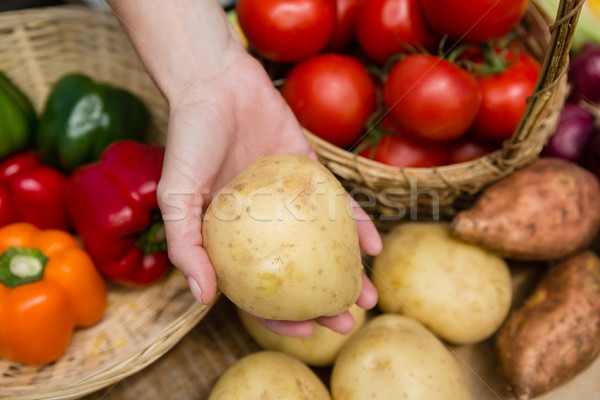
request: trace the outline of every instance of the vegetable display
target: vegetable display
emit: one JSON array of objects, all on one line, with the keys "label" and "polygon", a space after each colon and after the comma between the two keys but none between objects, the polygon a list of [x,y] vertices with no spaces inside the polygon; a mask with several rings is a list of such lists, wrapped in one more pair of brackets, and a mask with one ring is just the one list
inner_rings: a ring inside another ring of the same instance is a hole
[{"label": "vegetable display", "polygon": [[294,399],[331,400],[327,388],[314,372],[303,363],[294,357],[279,352],[269,351],[260,351],[243,357],[230,367],[217,381],[210,395],[207,400],[225,400],[234,399],[238,400],[271,399],[280,399],[285,398]]},{"label": "vegetable display", "polygon": [[0,70],[0,159],[12,153],[24,150],[30,145],[34,135],[37,123],[37,115],[31,102],[27,96]]},{"label": "vegetable display", "polygon": [[358,332],[354,335],[342,349],[334,364],[331,379],[332,400],[397,399],[403,397],[407,399],[465,400],[472,399],[458,364],[444,344],[421,323],[405,316],[393,314],[385,314],[374,317]]},{"label": "vegetable display", "polygon": [[296,62],[316,54],[326,46],[334,29],[337,20],[336,7],[336,0],[238,0],[236,7],[239,24],[251,48],[260,55],[270,60],[281,62]]},{"label": "vegetable display", "polygon": [[0,227],[15,222],[29,222],[41,229],[55,229],[70,230],[70,224],[66,211],[66,192],[67,178],[59,171],[51,167],[42,164],[38,157],[34,153],[28,152],[11,154],[0,162]]},{"label": "vegetable display", "polygon": [[532,95],[541,70],[540,64],[521,49],[514,47],[494,49],[490,46],[480,46],[481,59],[471,55],[470,60],[476,64],[474,72],[482,97],[481,106],[473,123],[469,128],[469,135],[475,138],[494,143],[502,142],[510,138],[519,124],[527,106],[527,99]]},{"label": "vegetable display", "polygon": [[356,20],[358,12],[358,6],[361,2],[361,0],[336,0],[336,14],[337,18],[334,27],[333,31],[325,48],[326,51],[335,52],[343,51],[348,46],[351,44],[354,38],[354,32]]},{"label": "vegetable display", "polygon": [[408,53],[413,49],[425,49],[433,53],[437,50],[439,38],[437,34],[433,32],[423,17],[419,0],[371,0],[361,2],[358,8],[355,30],[357,43],[367,56],[378,63],[383,64],[391,57],[398,53]]},{"label": "vegetable display", "polygon": [[329,54],[315,56],[297,64],[289,73],[280,91],[302,126],[319,136],[341,147],[345,147],[354,144],[362,134],[366,121],[376,108],[376,90],[375,85],[365,66],[354,58],[339,54]]},{"label": "vegetable display", "polygon": [[563,108],[555,131],[549,140],[543,151],[543,156],[557,157],[565,159],[572,162],[581,163],[584,161],[586,147],[589,143],[596,128],[596,124],[594,115],[576,103],[566,103]]},{"label": "vegetable display", "polygon": [[[433,349],[425,361],[417,336],[434,333],[447,345],[473,345],[474,351],[492,344],[499,334],[498,356],[502,358],[504,375],[516,395],[523,399],[549,391],[570,380],[598,357],[596,327],[583,330],[574,322],[589,319],[593,324],[597,289],[594,263],[589,252],[582,258],[576,258],[592,245],[600,229],[600,183],[591,171],[600,174],[600,135],[598,127],[598,47],[587,44],[579,54],[574,54],[568,72],[572,90],[555,133],[540,158],[528,165],[519,165],[510,175],[487,186],[446,221],[399,221],[397,229],[386,232],[382,254],[373,258],[371,277],[379,296],[377,313],[344,344],[335,360],[329,387],[333,399],[396,398],[401,394],[416,398],[470,398],[451,364],[438,369],[428,361],[445,359]],[[540,77],[542,57],[517,28],[530,2],[525,0],[455,2],[443,0],[368,0],[344,3],[353,13],[343,25],[345,33],[353,23],[352,35],[309,55],[284,61],[264,54],[250,42],[249,49],[259,56],[302,126],[309,132],[342,149],[391,167],[426,168],[462,163],[510,146]],[[246,273],[251,262],[265,268],[242,276],[235,287],[252,280],[256,291],[273,296],[288,279],[271,276],[296,259],[289,250],[282,255],[276,241],[265,255],[255,251],[256,242],[246,226],[224,229],[225,224],[206,232],[207,245],[223,265],[236,265]],[[256,207],[259,196],[275,192],[269,185],[235,181],[215,204],[219,210],[264,218],[276,205]],[[524,318],[513,297],[513,265],[538,268],[558,264],[549,270],[555,282],[543,281],[526,306],[535,315]],[[341,81],[358,62],[370,76],[376,97],[370,115],[355,105],[373,97],[347,90],[354,82]],[[258,322],[242,313],[243,325],[260,346],[285,352],[289,350],[277,336],[259,336]],[[326,74],[323,60],[354,59],[334,73]],[[264,219],[251,232],[266,242]],[[267,309],[280,309],[289,302],[277,297]],[[239,198],[254,200],[249,208],[237,207]],[[236,298],[234,302],[253,312],[258,310]],[[535,371],[520,368],[534,359]],[[304,234],[293,232],[296,242],[304,242]],[[583,8],[594,9],[598,2],[590,0]],[[319,238],[318,252],[329,243]],[[589,344],[581,347],[575,342],[582,337]],[[299,74],[306,65],[320,65],[312,69]],[[493,155],[480,162],[497,162]],[[326,83],[315,78],[321,74],[327,76]],[[356,162],[367,169],[375,164]],[[280,166],[278,174],[291,175]],[[317,189],[307,189],[299,199]],[[310,364],[298,351],[297,358]],[[224,269],[218,276],[229,279]],[[296,204],[284,202],[285,210]],[[565,333],[566,326],[578,334]],[[283,317],[273,311],[269,317]],[[550,332],[551,339],[538,332]],[[408,380],[416,375],[418,383]]]},{"label": "vegetable display", "polygon": [[596,176],[600,178],[600,136],[599,121],[600,99],[600,44],[592,42],[586,42],[582,47],[580,51],[573,55],[570,64],[568,79],[571,86],[571,92],[563,109],[556,129],[543,151],[543,155],[559,157],[579,164],[593,172]]},{"label": "vegetable display", "polygon": [[0,228],[0,357],[27,364],[44,365],[59,358],[68,347],[74,328],[89,326],[99,321],[103,315],[107,304],[107,289],[88,254],[82,249],[71,235],[61,230],[40,230],[28,223],[15,223]]},{"label": "vegetable display", "polygon": [[[499,370],[515,395],[523,399],[544,394],[574,378],[600,356],[600,258],[590,249],[600,230],[600,181],[600,144],[597,116],[600,56],[598,47],[586,46],[568,70],[573,90],[554,134],[541,158],[489,186],[449,221],[402,221],[384,236],[383,251],[372,260],[371,278],[380,299],[371,314],[355,305],[366,282],[359,243],[359,229],[346,191],[326,167],[309,158],[289,154],[261,157],[216,194],[203,216],[202,244],[215,268],[220,290],[237,306],[261,318],[296,321],[335,316],[350,309],[355,329],[344,336],[318,325],[312,338],[292,338],[275,334],[244,311],[238,310],[243,327],[259,346],[270,351],[258,352],[234,364],[215,384],[210,400],[294,396],[313,399],[411,398],[469,400],[472,396],[451,350],[466,345],[495,346]],[[302,127],[332,144],[379,163],[397,167],[429,168],[468,161],[499,149],[515,132],[540,73],[540,63],[511,41],[511,32],[525,12],[526,0],[454,2],[445,0],[238,0],[237,15],[230,14],[249,50],[268,66],[284,73],[278,87]],[[99,322],[107,305],[107,280],[130,286],[144,286],[157,281],[169,270],[165,233],[156,197],[165,148],[140,142],[150,121],[147,108],[133,95],[79,74],[66,75],[54,85],[38,123],[32,104],[0,73],[0,358],[41,366],[62,356],[75,329]],[[550,267],[523,307],[514,303],[510,266],[519,259]],[[328,387],[309,367],[332,367]]]},{"label": "vegetable display", "polygon": [[[464,70],[447,60],[434,55],[412,54],[405,57],[393,65],[383,87],[383,101],[400,130],[409,136],[423,142],[447,142],[462,136],[473,123],[481,105],[482,96],[474,77]],[[449,101],[448,94],[452,92],[452,101]]]},{"label": "vegetable display", "polygon": [[328,328],[318,324],[315,325],[314,333],[310,338],[294,337],[281,335],[270,330],[253,317],[238,309],[239,318],[244,328],[249,334],[263,349],[282,352],[292,356],[310,366],[319,367],[331,366],[337,357],[341,349],[352,336],[356,332],[364,326],[367,311],[354,304],[349,311],[354,319],[354,326],[352,330],[345,334],[335,332]]},{"label": "vegetable display", "polygon": [[169,267],[163,223],[158,208],[156,189],[161,173],[164,150],[161,146],[142,143],[130,140],[120,140],[107,147],[99,161],[79,168],[69,177],[67,188],[67,208],[69,218],[101,274],[108,279],[130,285],[143,285],[151,283],[164,276]]},{"label": "vegetable display", "polygon": [[[404,136],[396,134],[392,131],[375,138],[375,142],[371,145],[372,132],[364,142],[365,146],[359,153],[360,155],[388,165],[408,167],[430,167],[444,165],[448,156],[448,149],[442,145],[429,143],[425,144]],[[364,147],[359,144],[359,148]]]},{"label": "vegetable display", "polygon": [[593,174],[573,163],[557,158],[540,158],[529,165],[518,170],[507,177],[493,184],[483,192],[472,207],[457,214],[452,223],[451,230],[454,235],[463,240],[481,245],[505,257],[523,260],[545,260],[558,259],[580,251],[590,244],[600,229],[600,184]]},{"label": "vegetable display", "polygon": [[81,165],[98,160],[107,145],[118,140],[127,139],[142,140],[149,126],[150,118],[149,112],[145,104],[129,91],[94,81],[86,75],[73,73],[65,75],[53,85],[40,118],[35,141],[36,150],[45,164],[55,166],[69,173]]},{"label": "vegetable display", "polygon": [[569,97],[569,101],[578,101],[582,100],[594,103],[600,103],[600,44],[587,43],[582,49],[572,60],[569,65],[569,73],[568,77],[572,87],[571,93]]},{"label": "vegetable display", "polygon": [[525,13],[529,0],[505,0],[501,1],[489,0],[456,1],[452,0],[420,0],[426,20],[439,35],[447,35],[451,40],[470,43],[479,43],[503,37],[511,31],[519,22]]},{"label": "vegetable display", "polygon": [[523,306],[513,313],[499,332],[495,341],[501,371],[512,391],[520,399],[529,399],[548,392],[572,378],[589,366],[600,353],[600,260],[597,255],[590,251],[585,251],[567,259],[549,269]]},{"label": "vegetable display", "polygon": [[374,259],[372,269],[373,275],[372,279],[379,295],[379,308],[385,313],[400,313],[422,322],[438,336],[451,344],[471,344],[480,342],[488,338],[500,327],[508,312],[512,299],[511,275],[507,264],[502,258],[482,247],[466,243],[451,236],[448,225],[440,223],[406,222],[398,225],[385,236],[384,249]]},{"label": "vegetable display", "polygon": [[[499,4],[486,0],[478,0],[465,5],[450,1],[404,0],[348,0],[326,1],[304,0],[292,6],[290,0],[271,0],[259,3],[255,0],[239,0],[236,9],[242,33],[249,38],[248,49],[264,63],[301,125],[311,133],[340,148],[386,165],[413,168],[428,168],[469,161],[499,149],[518,127],[541,70],[540,63],[527,53],[527,49],[513,40],[512,32],[526,12],[529,0],[507,0]],[[379,126],[384,118],[396,120],[395,126],[382,134]],[[461,153],[454,149],[466,143],[466,151]],[[337,10],[337,16],[331,17],[331,5]],[[323,45],[323,36],[329,36],[329,44]]]}]

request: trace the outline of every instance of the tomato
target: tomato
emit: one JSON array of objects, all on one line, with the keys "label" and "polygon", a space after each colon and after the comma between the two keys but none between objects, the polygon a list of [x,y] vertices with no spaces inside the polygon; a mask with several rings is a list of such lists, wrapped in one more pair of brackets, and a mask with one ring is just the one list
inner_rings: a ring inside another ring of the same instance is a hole
[{"label": "tomato", "polygon": [[392,133],[388,133],[383,135],[377,144],[374,151],[370,146],[365,148],[358,154],[364,157],[370,158],[378,162],[393,166],[422,168],[444,165],[447,159],[447,149],[445,145],[423,144],[402,136]]},{"label": "tomato", "polygon": [[526,10],[529,0],[471,0],[467,1],[445,0],[421,0],[422,9],[426,19],[430,25],[438,34],[447,35],[450,40],[474,43],[482,43],[491,39],[503,37],[519,23]]},{"label": "tomato", "polygon": [[527,98],[532,95],[541,70],[540,64],[533,58],[521,51],[516,55],[510,51],[507,56],[508,67],[496,74],[478,77],[477,81],[482,95],[482,105],[469,133],[476,138],[493,142],[499,142],[510,138],[519,124],[527,106]]},{"label": "tomato", "polygon": [[487,155],[498,148],[489,144],[480,142],[470,138],[462,137],[455,141],[448,143],[448,151],[447,164],[455,164],[469,161]]},{"label": "tomato", "polygon": [[479,110],[481,103],[481,93],[474,77],[454,64],[440,57],[426,54],[412,54],[405,57],[393,65],[383,87],[383,97],[384,103],[401,131],[420,141],[429,142],[446,142],[457,138],[464,134],[473,122]]},{"label": "tomato", "polygon": [[370,58],[379,63],[383,63],[388,60],[391,55],[398,53],[408,53],[406,45],[416,48],[423,48],[431,52],[436,52],[438,44],[438,37],[426,24],[419,5],[419,0],[368,0],[362,2],[358,7],[355,31],[355,35],[360,47]]},{"label": "tomato", "polygon": [[281,90],[282,94],[302,126],[314,134],[340,147],[346,147],[355,143],[364,130],[364,125],[371,114],[375,111],[376,103],[376,88],[373,80],[363,64],[349,56],[332,53],[323,53],[315,56],[299,63],[292,68],[286,78]]},{"label": "tomato", "polygon": [[354,38],[354,30],[359,0],[337,0],[336,4],[337,10],[337,18],[335,26],[328,43],[325,49],[330,52],[338,52],[346,48],[351,43]]},{"label": "tomato", "polygon": [[239,24],[251,47],[258,54],[270,60],[280,62],[294,62],[304,59],[317,53],[323,49],[328,42],[334,28],[336,20],[336,0],[239,0],[236,7]]}]

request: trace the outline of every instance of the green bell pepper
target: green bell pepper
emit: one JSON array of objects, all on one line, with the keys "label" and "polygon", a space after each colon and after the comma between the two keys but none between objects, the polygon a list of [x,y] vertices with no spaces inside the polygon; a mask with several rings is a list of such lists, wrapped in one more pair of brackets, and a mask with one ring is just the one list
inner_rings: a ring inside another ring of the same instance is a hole
[{"label": "green bell pepper", "polygon": [[24,149],[30,145],[36,128],[37,120],[37,115],[33,106],[29,98],[0,70],[0,158]]},{"label": "green bell pepper", "polygon": [[52,88],[39,121],[35,147],[41,159],[48,165],[52,165],[68,173],[82,165],[99,160],[103,151],[109,144],[122,139],[143,140],[149,127],[150,114],[144,103],[137,97],[125,89],[117,88],[108,84],[96,82],[86,75],[75,73],[63,76]]}]

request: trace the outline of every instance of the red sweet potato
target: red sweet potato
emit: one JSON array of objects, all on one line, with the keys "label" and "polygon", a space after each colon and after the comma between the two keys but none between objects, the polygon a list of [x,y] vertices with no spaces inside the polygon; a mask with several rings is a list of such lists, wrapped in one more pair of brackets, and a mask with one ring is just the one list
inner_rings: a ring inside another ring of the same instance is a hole
[{"label": "red sweet potato", "polygon": [[507,258],[523,260],[547,260],[563,258],[582,250],[588,246],[600,229],[600,185],[597,178],[590,172],[571,162],[556,158],[541,158],[490,186],[484,191],[471,208],[458,213],[454,219],[451,228],[452,234],[466,241],[481,245]]}]

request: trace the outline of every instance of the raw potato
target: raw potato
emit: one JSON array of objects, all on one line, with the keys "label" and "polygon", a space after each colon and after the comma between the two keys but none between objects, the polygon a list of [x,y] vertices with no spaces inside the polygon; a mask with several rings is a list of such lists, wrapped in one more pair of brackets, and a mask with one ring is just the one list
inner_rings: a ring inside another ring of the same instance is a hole
[{"label": "raw potato", "polygon": [[283,353],[268,351],[262,351],[241,358],[220,377],[210,395],[208,400],[254,400],[263,399],[268,400],[272,399],[301,400],[331,400],[330,394],[323,383],[310,368],[298,360]]},{"label": "raw potato", "polygon": [[374,258],[372,280],[379,294],[379,308],[384,312],[404,314],[422,322],[443,339],[456,344],[470,344],[479,342],[489,337],[499,328],[509,311],[512,299],[512,286],[510,272],[505,261],[496,255],[478,246],[461,241],[449,235],[448,223],[408,222],[397,225],[385,238],[382,252]]},{"label": "raw potato", "polygon": [[335,316],[349,309],[356,302],[362,287],[362,264],[356,224],[347,193],[337,179],[321,164],[303,156],[287,154],[262,157],[243,171],[215,196],[206,213],[203,225],[203,244],[216,271],[219,288],[237,306],[259,317],[281,320],[307,320],[322,316]]},{"label": "raw potato", "polygon": [[340,334],[320,325],[316,324],[314,334],[309,338],[299,338],[280,335],[271,331],[266,328],[255,319],[242,312],[238,312],[241,321],[243,325],[252,338],[264,349],[278,351],[288,354],[311,366],[319,367],[328,366],[332,364],[343,346],[352,336],[359,329],[363,326],[365,321],[366,311],[358,306],[354,304],[349,310],[354,318],[354,327],[352,331],[347,334]]},{"label": "raw potato", "polygon": [[452,231],[454,235],[467,241],[481,245],[496,252],[505,257],[523,260],[548,260],[562,258],[582,250],[588,246],[598,232],[600,225],[600,186],[596,177],[590,172],[570,162],[555,158],[541,158],[494,184],[484,191],[472,208],[458,213],[453,222]]},{"label": "raw potato", "polygon": [[547,392],[568,381],[590,365],[600,353],[600,261],[594,253],[587,251],[570,258],[552,267],[546,274],[527,302],[509,317],[499,332],[495,342],[502,374],[515,394],[519,399],[528,399]]},{"label": "raw potato", "polygon": [[396,314],[383,314],[374,318],[355,334],[343,348],[335,362],[331,378],[331,395],[334,400],[409,400],[417,399],[456,400],[465,400],[471,398],[461,370],[452,355],[442,342],[431,333],[425,326],[410,318]]}]

